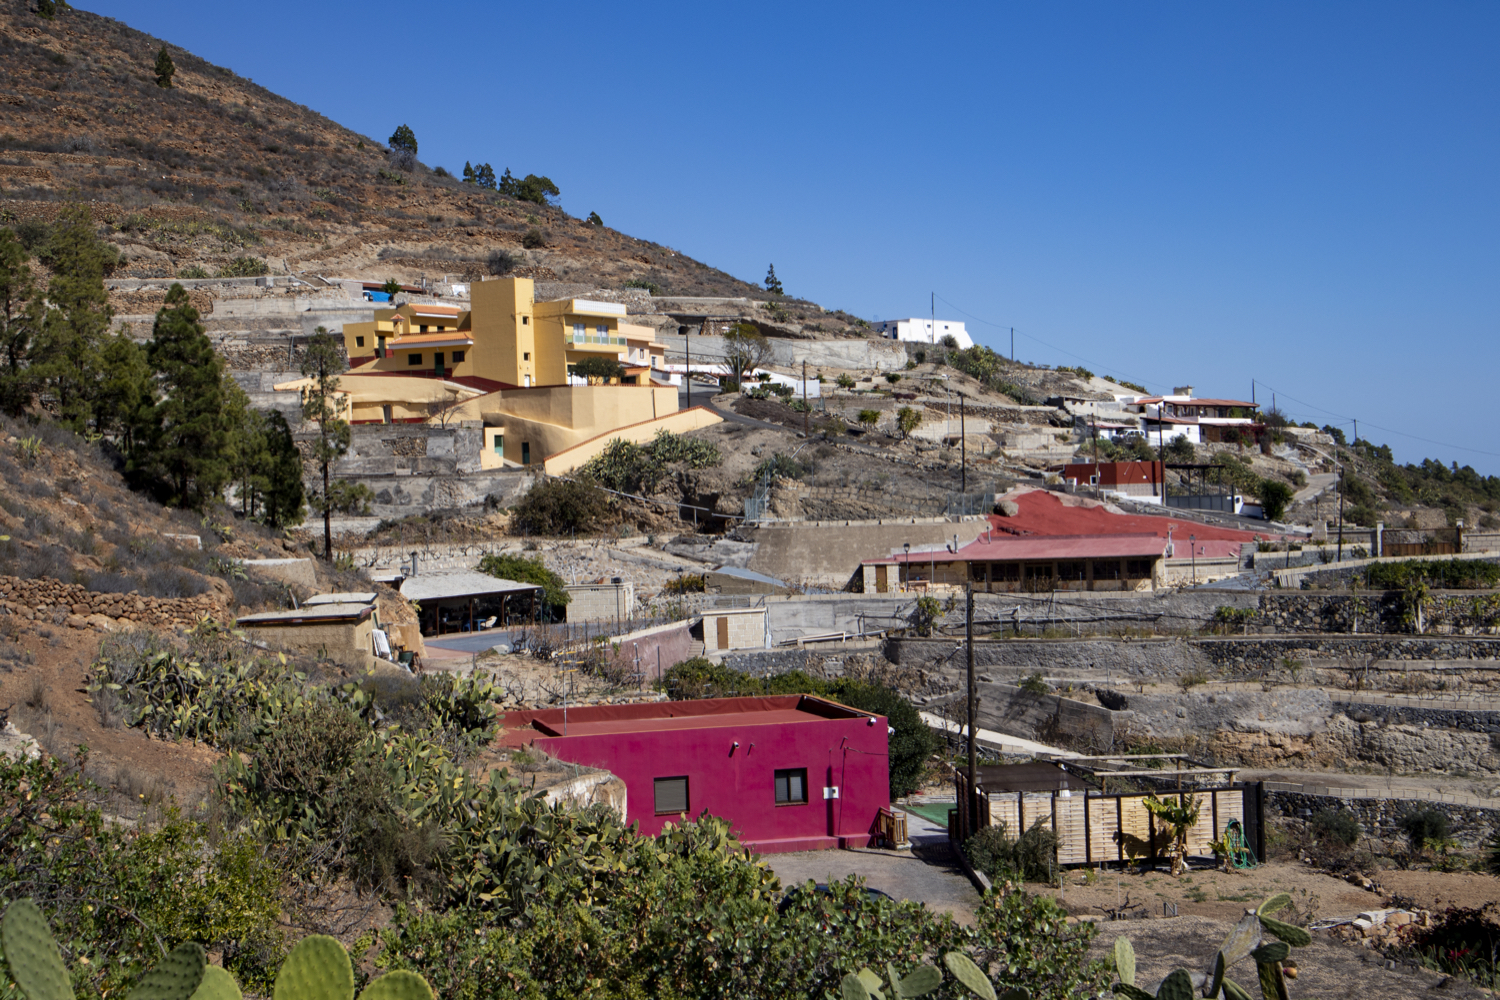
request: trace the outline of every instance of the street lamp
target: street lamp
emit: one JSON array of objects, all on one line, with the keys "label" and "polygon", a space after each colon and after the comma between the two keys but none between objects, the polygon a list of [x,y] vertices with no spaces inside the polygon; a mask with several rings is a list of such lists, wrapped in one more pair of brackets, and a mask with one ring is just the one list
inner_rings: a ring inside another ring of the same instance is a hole
[{"label": "street lamp", "polygon": [[1190,547],[1192,566],[1192,574],[1193,584],[1196,585],[1196,538],[1194,534],[1190,534]]},{"label": "street lamp", "polygon": [[904,553],[905,575],[903,583],[903,594],[909,590],[909,555],[911,546],[909,542],[903,544]]}]

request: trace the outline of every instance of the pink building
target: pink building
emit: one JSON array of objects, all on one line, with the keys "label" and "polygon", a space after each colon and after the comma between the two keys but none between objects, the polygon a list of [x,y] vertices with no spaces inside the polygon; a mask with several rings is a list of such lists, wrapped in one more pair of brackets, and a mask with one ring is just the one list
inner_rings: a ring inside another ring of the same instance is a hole
[{"label": "pink building", "polygon": [[610,771],[626,784],[626,816],[645,836],[659,833],[664,824],[708,813],[730,820],[744,845],[768,853],[873,844],[880,810],[889,808],[888,719],[811,696],[789,695],[568,708],[513,712],[504,714],[501,746],[533,746],[559,759]]}]

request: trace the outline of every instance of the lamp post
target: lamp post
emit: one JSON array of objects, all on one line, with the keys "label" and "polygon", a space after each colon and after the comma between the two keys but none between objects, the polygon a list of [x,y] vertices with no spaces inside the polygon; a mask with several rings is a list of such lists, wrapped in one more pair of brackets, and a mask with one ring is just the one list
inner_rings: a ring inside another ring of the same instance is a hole
[{"label": "lamp post", "polygon": [[904,554],[905,576],[902,589],[903,593],[909,592],[909,555],[911,546],[909,542],[903,544]]},{"label": "lamp post", "polygon": [[1190,534],[1190,550],[1192,565],[1192,576],[1193,584],[1196,585],[1196,538],[1195,534]]}]

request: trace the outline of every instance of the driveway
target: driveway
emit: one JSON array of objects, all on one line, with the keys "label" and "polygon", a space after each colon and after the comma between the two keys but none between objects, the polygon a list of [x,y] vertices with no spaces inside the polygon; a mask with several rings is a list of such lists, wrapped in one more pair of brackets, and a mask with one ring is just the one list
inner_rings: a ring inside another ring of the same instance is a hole
[{"label": "driveway", "polygon": [[948,842],[946,829],[914,813],[907,812],[908,834],[913,846],[910,852],[872,849],[832,850],[765,855],[765,859],[781,880],[784,888],[811,880],[824,883],[855,875],[862,876],[870,888],[881,890],[895,898],[922,902],[935,912],[951,914],[959,923],[972,924],[979,895],[954,858]]}]

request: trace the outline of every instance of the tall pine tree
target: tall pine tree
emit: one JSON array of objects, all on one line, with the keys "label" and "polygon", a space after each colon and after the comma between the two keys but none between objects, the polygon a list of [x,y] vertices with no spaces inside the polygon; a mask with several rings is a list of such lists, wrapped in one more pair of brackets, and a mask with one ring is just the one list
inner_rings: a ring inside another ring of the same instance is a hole
[{"label": "tall pine tree", "polygon": [[164,43],[156,56],[155,67],[156,83],[160,88],[168,89],[173,86],[172,80],[175,73],[175,66]]},{"label": "tall pine tree", "polygon": [[164,308],[158,312],[146,354],[151,369],[156,375],[163,398],[152,410],[148,439],[135,441],[131,465],[136,475],[149,483],[166,504],[202,509],[219,499],[232,474],[234,413],[224,383],[224,365],[208,338],[185,289],[175,282],[167,294]]},{"label": "tall pine tree", "polygon": [[350,504],[349,487],[332,480],[332,465],[349,450],[351,442],[350,426],[342,417],[343,400],[337,375],[344,369],[344,360],[336,340],[320,325],[304,351],[300,372],[311,381],[303,391],[303,418],[316,425],[318,436],[311,442],[310,457],[321,478],[321,490],[310,498],[310,506],[322,516],[324,524],[325,558],[331,559],[331,518],[333,513],[347,508]]},{"label": "tall pine tree", "polygon": [[269,527],[278,528],[293,526],[302,523],[305,515],[303,476],[303,459],[284,416],[278,411],[272,411],[265,416],[263,432],[262,511],[261,518]]},{"label": "tall pine tree", "polygon": [[102,280],[119,259],[115,249],[98,238],[91,215],[86,206],[74,205],[64,209],[54,226],[46,247],[45,261],[54,271],[46,291],[49,308],[36,341],[31,374],[36,378],[44,403],[60,423],[80,432],[96,419],[95,406],[101,372],[100,353],[114,315]]},{"label": "tall pine tree", "polygon": [[32,394],[32,375],[26,368],[33,342],[41,326],[46,309],[30,270],[28,252],[12,230],[0,228],[0,410],[17,415],[30,403]]}]

